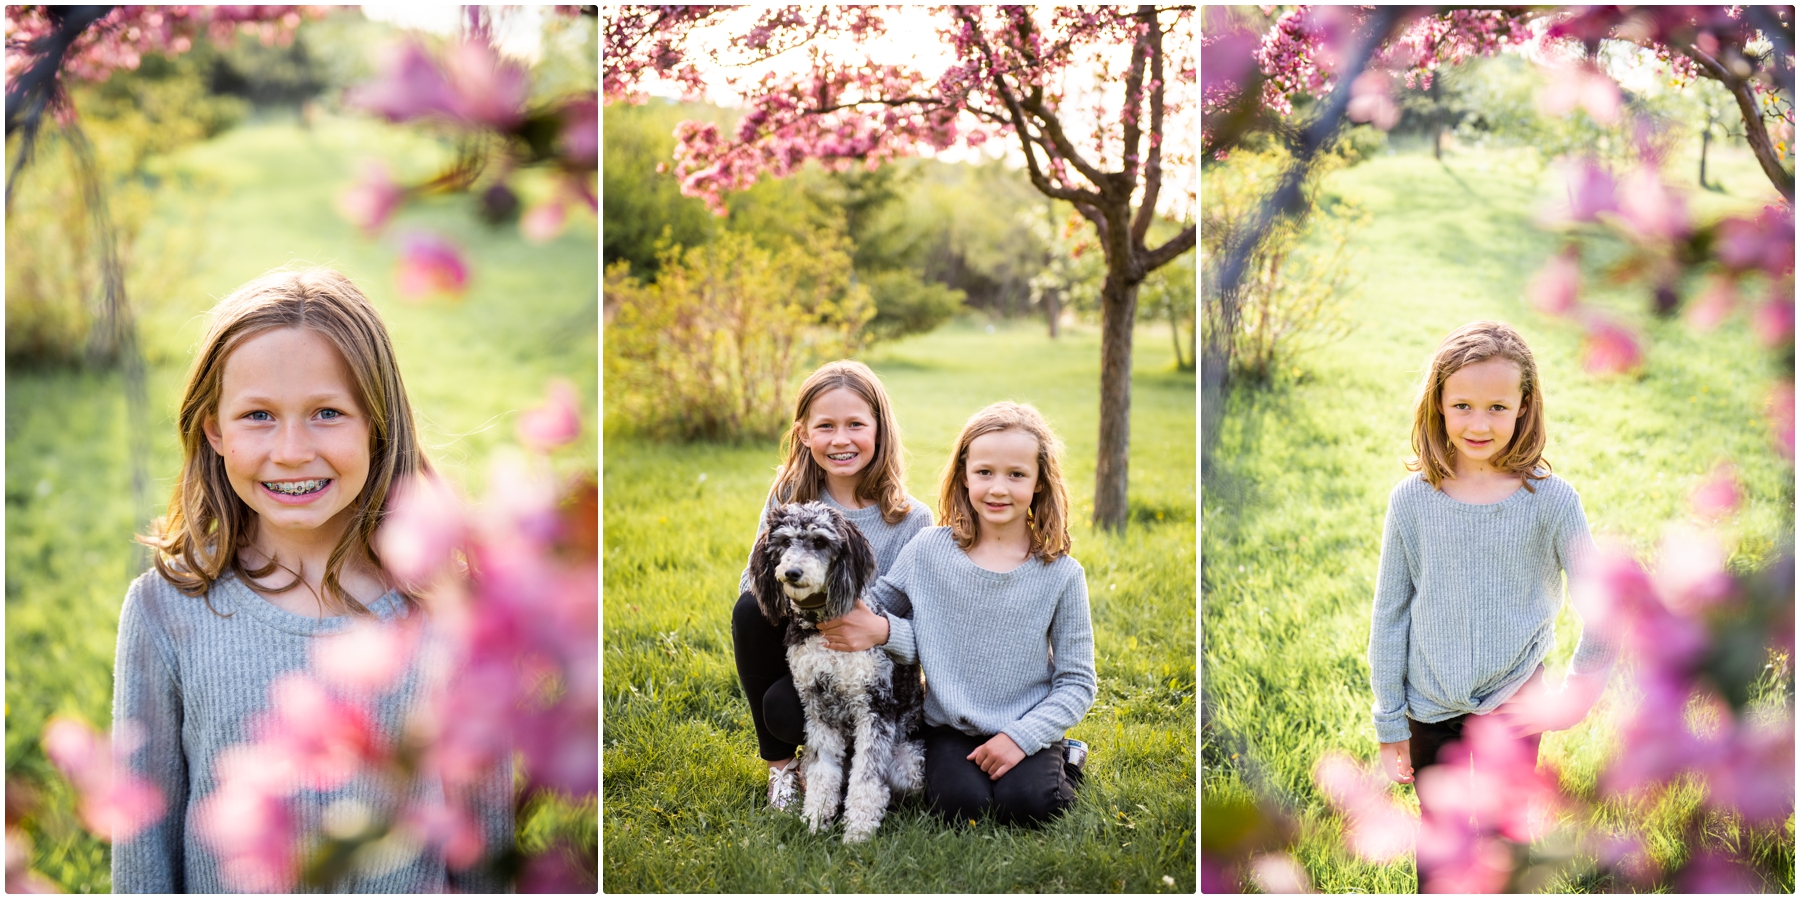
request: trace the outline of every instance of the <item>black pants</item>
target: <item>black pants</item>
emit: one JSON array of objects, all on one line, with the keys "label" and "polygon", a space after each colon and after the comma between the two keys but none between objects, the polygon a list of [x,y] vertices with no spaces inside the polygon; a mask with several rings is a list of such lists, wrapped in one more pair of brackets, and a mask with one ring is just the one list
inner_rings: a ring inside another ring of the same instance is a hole
[{"label": "black pants", "polygon": [[772,625],[764,618],[753,594],[744,592],[734,608],[732,620],[733,650],[741,684],[750,707],[761,758],[767,761],[778,761],[792,758],[798,745],[804,742],[804,711],[792,679],[783,642],[786,627]]},{"label": "black pants", "polygon": [[1063,742],[1057,741],[1022,760],[995,782],[966,756],[992,737],[971,736],[945,726],[927,726],[921,735],[925,745],[925,791],[933,812],[948,822],[959,823],[978,818],[985,812],[991,812],[1001,823],[1037,826],[1055,817],[1071,806],[1082,777],[1081,771],[1064,763]]}]

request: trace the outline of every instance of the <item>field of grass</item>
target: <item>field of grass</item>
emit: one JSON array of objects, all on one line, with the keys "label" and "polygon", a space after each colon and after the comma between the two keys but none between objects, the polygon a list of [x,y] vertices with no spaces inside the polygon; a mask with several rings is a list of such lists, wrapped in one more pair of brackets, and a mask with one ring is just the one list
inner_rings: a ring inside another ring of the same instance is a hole
[{"label": "field of grass", "polygon": [[[391,240],[367,241],[332,211],[332,196],[354,180],[361,157],[386,158],[404,178],[428,173],[446,151],[402,129],[327,119],[309,130],[284,120],[247,125],[167,160],[167,177],[186,171],[216,180],[222,192],[207,210],[191,279],[163,290],[171,299],[144,314],[142,336],[148,367],[150,445],[148,509],[132,503],[122,388],[113,374],[9,368],[6,380],[6,768],[10,798],[14,782],[41,785],[42,810],[31,820],[34,866],[69,892],[107,892],[110,886],[107,846],[79,831],[67,788],[56,781],[37,743],[46,718],[62,711],[104,728],[110,720],[112,662],[119,609],[126,586],[148,563],[130,540],[167,501],[180,454],[171,417],[192,348],[204,333],[203,313],[237,284],[290,260],[335,266],[361,282],[388,324],[429,451],[441,470],[478,496],[492,450],[512,442],[515,413],[538,403],[553,376],[572,380],[593,423],[597,375],[597,240],[592,220],[578,220],[549,246],[526,245],[512,226],[490,231],[473,218],[470,198],[450,198],[401,214],[394,227],[426,226],[455,238],[466,248],[472,273],[469,292],[460,300],[416,306],[399,303],[391,274],[396,250]],[[557,827],[597,845],[597,812],[591,804]],[[591,466],[599,441],[592,427],[579,444],[561,455],[572,466]],[[528,840],[543,840],[544,823],[520,822]],[[171,201],[165,215],[186,207]]]},{"label": "field of grass", "polygon": [[1099,340],[1095,329],[1071,328],[1053,343],[1038,326],[999,324],[996,334],[963,320],[933,333],[876,349],[865,356],[891,393],[909,457],[908,490],[935,509],[937,476],[962,421],[985,404],[1005,398],[1032,403],[1045,413],[1068,446],[1068,483],[1077,507],[1073,554],[1086,570],[1096,641],[1098,701],[1070,735],[1092,746],[1085,785],[1070,812],[1039,832],[985,823],[965,828],[940,825],[917,796],[898,799],[874,839],[846,847],[840,831],[810,835],[798,815],[773,812],[765,802],[766,777],[732,658],[729,613],[777,458],[776,446],[659,445],[607,434],[604,468],[603,887],[615,892],[1194,892],[1196,885],[1194,778],[1195,398],[1193,374],[1175,372],[1165,330],[1146,327],[1137,334],[1132,403],[1131,525],[1122,539],[1089,528],[1097,431]]},{"label": "field of grass", "polygon": [[[1335,174],[1326,189],[1365,203],[1374,220],[1358,237],[1360,290],[1349,312],[1358,327],[1347,340],[1293,362],[1269,389],[1234,391],[1204,462],[1202,793],[1206,801],[1268,796],[1300,819],[1295,856],[1320,892],[1410,892],[1412,859],[1381,866],[1358,862],[1341,845],[1341,829],[1310,780],[1319,756],[1336,749],[1368,762],[1375,754],[1367,660],[1370,606],[1388,492],[1406,473],[1412,394],[1431,352],[1449,329],[1489,317],[1518,326],[1537,355],[1546,394],[1550,462],[1579,492],[1594,532],[1625,537],[1641,554],[1654,550],[1666,523],[1686,520],[1686,493],[1720,459],[1734,461],[1746,492],[1745,506],[1725,527],[1736,568],[1752,567],[1793,537],[1793,469],[1774,454],[1763,400],[1773,365],[1740,319],[1702,336],[1677,321],[1652,320],[1644,290],[1612,290],[1585,297],[1626,317],[1649,338],[1641,376],[1602,380],[1581,370],[1577,326],[1530,311],[1522,299],[1527,281],[1559,244],[1533,224],[1533,214],[1553,189],[1545,172],[1521,153],[1468,151],[1436,163],[1427,155],[1390,155]],[[1541,758],[1559,769],[1566,789],[1591,800],[1598,771],[1617,748],[1605,724],[1619,688],[1615,687],[1582,725],[1545,736]],[[1749,846],[1771,890],[1793,890],[1792,818],[1774,833],[1740,833],[1730,821],[1713,820],[1705,838]],[[1653,859],[1670,864],[1701,848],[1671,828],[1700,798],[1690,790],[1672,795],[1641,821]],[[1761,206],[1770,190],[1740,158],[1714,159],[1737,195],[1702,194],[1692,202],[1702,213]],[[1573,652],[1578,622],[1565,607],[1549,667],[1557,677]],[[1552,891],[1593,891],[1602,886],[1576,868],[1549,886]],[[1411,787],[1393,787],[1395,794],[1413,802]]]}]

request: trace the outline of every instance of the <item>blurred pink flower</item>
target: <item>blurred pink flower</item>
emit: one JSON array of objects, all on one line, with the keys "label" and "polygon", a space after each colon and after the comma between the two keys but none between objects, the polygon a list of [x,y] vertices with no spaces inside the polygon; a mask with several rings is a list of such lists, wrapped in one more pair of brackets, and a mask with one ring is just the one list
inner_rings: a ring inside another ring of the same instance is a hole
[{"label": "blurred pink flower", "polygon": [[597,96],[591,95],[566,102],[561,111],[562,129],[558,141],[558,149],[565,161],[572,166],[589,169],[597,166],[599,147],[599,117]]},{"label": "blurred pink flower", "polygon": [[574,441],[580,435],[582,425],[578,398],[572,384],[565,379],[556,379],[549,386],[548,397],[544,403],[523,413],[518,423],[518,434],[524,444],[535,451],[545,453]]},{"label": "blurred pink flower", "polygon": [[1547,82],[1538,95],[1538,108],[1548,115],[1560,116],[1568,114],[1578,107],[1584,109],[1595,122],[1607,125],[1615,124],[1620,118],[1621,100],[1618,85],[1605,73],[1590,65],[1582,64],[1551,69]]},{"label": "blurred pink flower", "polygon": [[1790,379],[1779,381],[1769,389],[1767,404],[1774,428],[1774,435],[1777,447],[1786,459],[1793,460],[1795,453],[1794,418],[1795,405],[1794,382]]},{"label": "blurred pink flower", "polygon": [[400,816],[400,826],[418,836],[421,841],[438,849],[443,855],[448,866],[454,870],[466,870],[480,860],[484,846],[480,827],[459,803],[435,803],[410,805]]},{"label": "blurred pink flower", "polygon": [[407,236],[403,241],[397,272],[399,289],[403,297],[418,300],[437,294],[461,295],[466,289],[468,277],[467,266],[459,249],[450,241],[434,235],[418,233]]},{"label": "blurred pink flower", "polygon": [[[160,817],[165,807],[165,799],[157,788],[117,762],[111,741],[85,723],[69,717],[56,716],[47,723],[42,739],[45,754],[72,783],[80,796],[80,812],[83,825],[97,837],[115,842],[127,840]],[[122,745],[118,754],[121,759],[130,753]]]},{"label": "blurred pink flower", "polygon": [[1699,296],[1687,309],[1685,317],[1690,325],[1703,333],[1713,331],[1732,312],[1738,300],[1735,283],[1729,278],[1714,276],[1707,279],[1706,286]]},{"label": "blurred pink flower", "polygon": [[1284,852],[1262,854],[1251,861],[1251,879],[1264,894],[1301,894],[1312,892],[1304,869],[1291,854]]},{"label": "blurred pink flower", "polygon": [[1752,326],[1759,343],[1766,348],[1773,349],[1794,342],[1795,313],[1792,283],[1783,284],[1778,283],[1767,298],[1756,306],[1752,315]]},{"label": "blurred pink flower", "polygon": [[333,790],[356,776],[365,764],[378,759],[383,751],[377,745],[373,724],[366,710],[357,705],[334,698],[305,674],[291,671],[270,685],[270,708],[256,716],[251,725],[263,763],[284,763],[309,789]]},{"label": "blurred pink flower", "polygon": [[1791,207],[1772,205],[1766,207],[1755,219],[1729,218],[1719,224],[1717,235],[1717,255],[1721,263],[1734,271],[1761,270],[1775,280],[1794,271],[1794,221]]},{"label": "blurred pink flower", "polygon": [[1527,289],[1527,294],[1533,308],[1550,315],[1564,315],[1576,307],[1580,282],[1579,251],[1576,246],[1570,245],[1549,260],[1541,270],[1534,276]]},{"label": "blurred pink flower", "polygon": [[1439,826],[1427,828],[1420,834],[1418,862],[1424,892],[1455,894],[1484,894],[1500,892],[1509,878],[1513,862],[1512,850],[1498,837],[1476,833],[1466,823],[1448,822]]},{"label": "blurred pink flower", "polygon": [[52,894],[60,892],[55,885],[30,868],[30,838],[20,829],[8,826],[4,830],[5,850],[5,889],[7,893],[22,894]]},{"label": "blurred pink flower", "polygon": [[356,184],[339,194],[336,200],[336,208],[345,218],[368,234],[374,234],[384,226],[407,192],[393,180],[385,166],[376,161],[365,164],[363,178]]},{"label": "blurred pink flower", "polygon": [[1784,713],[1778,721],[1739,722],[1725,750],[1714,763],[1703,767],[1708,786],[1708,804],[1718,809],[1739,812],[1754,826],[1778,825],[1792,813],[1794,805],[1794,721]]},{"label": "blurred pink flower", "polygon": [[370,622],[357,624],[345,633],[314,641],[311,667],[327,684],[350,693],[379,695],[392,689],[412,662],[417,633],[414,625]]},{"label": "blurred pink flower", "polygon": [[1381,779],[1341,753],[1331,752],[1322,757],[1314,768],[1314,780],[1328,800],[1348,817],[1347,842],[1360,858],[1377,863],[1390,861],[1410,851],[1417,837],[1418,820],[1400,806],[1389,796]]},{"label": "blurred pink flower", "polygon": [[194,820],[197,834],[217,854],[223,879],[236,890],[247,892],[286,892],[297,883],[299,872],[299,832],[287,799],[294,787],[287,768],[264,757],[259,750],[248,745],[231,746],[217,757],[214,768],[218,786],[197,804]]},{"label": "blurred pink flower", "polygon": [[529,242],[539,244],[547,243],[560,235],[567,225],[568,218],[566,201],[560,196],[556,196],[529,208],[520,218],[519,226],[522,236]]},{"label": "blurred pink flower", "polygon": [[1620,212],[1628,225],[1640,235],[1657,241],[1670,242],[1681,240],[1689,233],[1691,222],[1683,199],[1665,184],[1654,167],[1642,166],[1629,173],[1621,184],[1618,191]]},{"label": "blurred pink flower", "polygon": [[1658,562],[1653,580],[1658,592],[1670,610],[1686,616],[1696,615],[1729,596],[1735,585],[1725,568],[1726,552],[1713,535],[1685,525],[1678,525],[1670,528],[1661,543]]},{"label": "blurred pink flower", "polygon": [[1356,79],[1352,86],[1352,96],[1345,115],[1352,121],[1369,123],[1384,131],[1391,130],[1398,122],[1402,111],[1392,97],[1392,79],[1385,72],[1367,71]]},{"label": "blurred pink flower", "polygon": [[1598,540],[1595,551],[1580,558],[1573,570],[1569,588],[1571,601],[1586,627],[1595,628],[1598,635],[1610,642],[1622,641],[1634,621],[1648,605],[1656,603],[1648,574],[1634,556],[1629,545],[1609,538]]},{"label": "blurred pink flower", "polygon": [[1736,476],[1735,469],[1729,462],[1721,462],[1689,492],[1689,506],[1694,515],[1706,519],[1718,519],[1733,514],[1742,502],[1742,488]]},{"label": "blurred pink flower", "polygon": [[459,112],[457,98],[444,74],[423,47],[416,43],[408,42],[387,49],[379,77],[375,81],[347,90],[345,104],[369,110],[395,123],[432,115],[453,116]]},{"label": "blurred pink flower", "polygon": [[545,852],[530,858],[520,876],[518,892],[528,894],[547,894],[592,893],[594,889],[593,881],[583,878],[570,857],[569,852],[562,843],[552,844]]},{"label": "blurred pink flower", "polygon": [[1209,17],[1214,21],[1202,21],[1201,83],[1203,95],[1212,95],[1222,92],[1236,92],[1247,86],[1255,73],[1255,56],[1261,36],[1237,23],[1224,13],[1224,8],[1219,8]]},{"label": "blurred pink flower", "polygon": [[453,561],[454,551],[466,541],[468,529],[462,503],[453,490],[435,475],[415,474],[395,487],[389,510],[376,534],[375,547],[385,568],[404,584],[420,584],[430,579]]},{"label": "blurred pink flower", "polygon": [[[1505,721],[1492,714],[1471,716],[1465,722],[1462,740],[1445,746],[1438,765],[1420,771],[1417,786],[1423,804],[1429,800],[1433,821],[1441,817],[1472,818],[1481,831],[1496,831],[1517,843],[1529,843],[1544,835],[1553,816],[1565,804],[1554,775],[1538,770],[1535,748],[1531,742],[1517,738]],[[1474,760],[1472,768],[1466,762],[1472,753]]]},{"label": "blurred pink flower", "polygon": [[1584,337],[1584,366],[1590,373],[1602,375],[1616,375],[1635,369],[1642,361],[1643,354],[1639,340],[1626,328],[1596,316],[1587,322],[1587,332]]},{"label": "blurred pink flower", "polygon": [[1761,877],[1752,870],[1724,853],[1713,849],[1703,849],[1683,868],[1677,887],[1679,891],[1690,893],[1708,893],[1747,894],[1764,892],[1767,888]]},{"label": "blurred pink flower", "polygon": [[1608,171],[1591,160],[1582,159],[1569,169],[1567,189],[1569,205],[1569,219],[1575,222],[1592,222],[1603,212],[1616,212],[1618,208],[1614,180]]},{"label": "blurred pink flower", "polygon": [[1636,684],[1643,695],[1627,713],[1617,735],[1621,746],[1630,747],[1630,751],[1616,754],[1601,775],[1599,785],[1603,793],[1610,796],[1631,795],[1663,783],[1705,759],[1713,747],[1695,735],[1683,724],[1692,686],[1679,674],[1653,669],[1639,671]]},{"label": "blurred pink flower", "polygon": [[458,116],[466,122],[505,131],[516,127],[523,119],[523,107],[529,91],[529,77],[524,67],[502,57],[492,45],[482,40],[464,40],[449,46],[444,57],[444,70],[454,95],[454,107]]}]

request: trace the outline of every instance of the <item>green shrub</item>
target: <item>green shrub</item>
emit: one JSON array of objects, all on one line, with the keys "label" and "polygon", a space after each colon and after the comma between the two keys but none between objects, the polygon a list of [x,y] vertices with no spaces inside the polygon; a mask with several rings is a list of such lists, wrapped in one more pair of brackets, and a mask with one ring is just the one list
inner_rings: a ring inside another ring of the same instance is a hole
[{"label": "green shrub", "polygon": [[962,310],[965,297],[964,292],[938,283],[923,280],[910,268],[875,273],[865,280],[877,311],[864,330],[870,341],[891,340],[910,335],[932,331]]}]

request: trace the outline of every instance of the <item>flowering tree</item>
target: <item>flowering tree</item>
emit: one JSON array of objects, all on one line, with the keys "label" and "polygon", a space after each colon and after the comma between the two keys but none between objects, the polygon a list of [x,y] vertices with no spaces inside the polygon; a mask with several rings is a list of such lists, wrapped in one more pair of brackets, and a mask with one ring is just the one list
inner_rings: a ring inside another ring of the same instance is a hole
[{"label": "flowering tree", "polygon": [[[1164,209],[1164,172],[1193,163],[1175,141],[1182,115],[1194,109],[1191,7],[1163,8],[1145,5],[1132,8],[947,7],[936,10],[937,36],[954,61],[930,74],[910,65],[876,63],[865,46],[886,32],[892,10],[871,7],[773,8],[762,12],[748,31],[706,46],[695,36],[723,13],[719,7],[627,6],[608,12],[602,85],[608,102],[641,100],[643,83],[653,76],[670,79],[694,95],[713,82],[735,90],[748,111],[729,135],[715,125],[690,122],[679,127],[675,161],[683,192],[702,199],[722,214],[724,193],[745,188],[765,175],[787,176],[810,158],[838,168],[857,162],[871,167],[902,154],[985,144],[990,138],[1016,140],[1032,185],[1048,197],[1069,201],[1094,227],[1105,257],[1099,450],[1093,522],[1120,531],[1126,524],[1131,351],[1139,285],[1148,274],[1195,247],[1196,229],[1191,223],[1157,246],[1150,242],[1151,223]],[[756,64],[803,47],[810,53],[808,71],[790,75],[770,74],[749,84],[709,75],[700,68]]]}]

